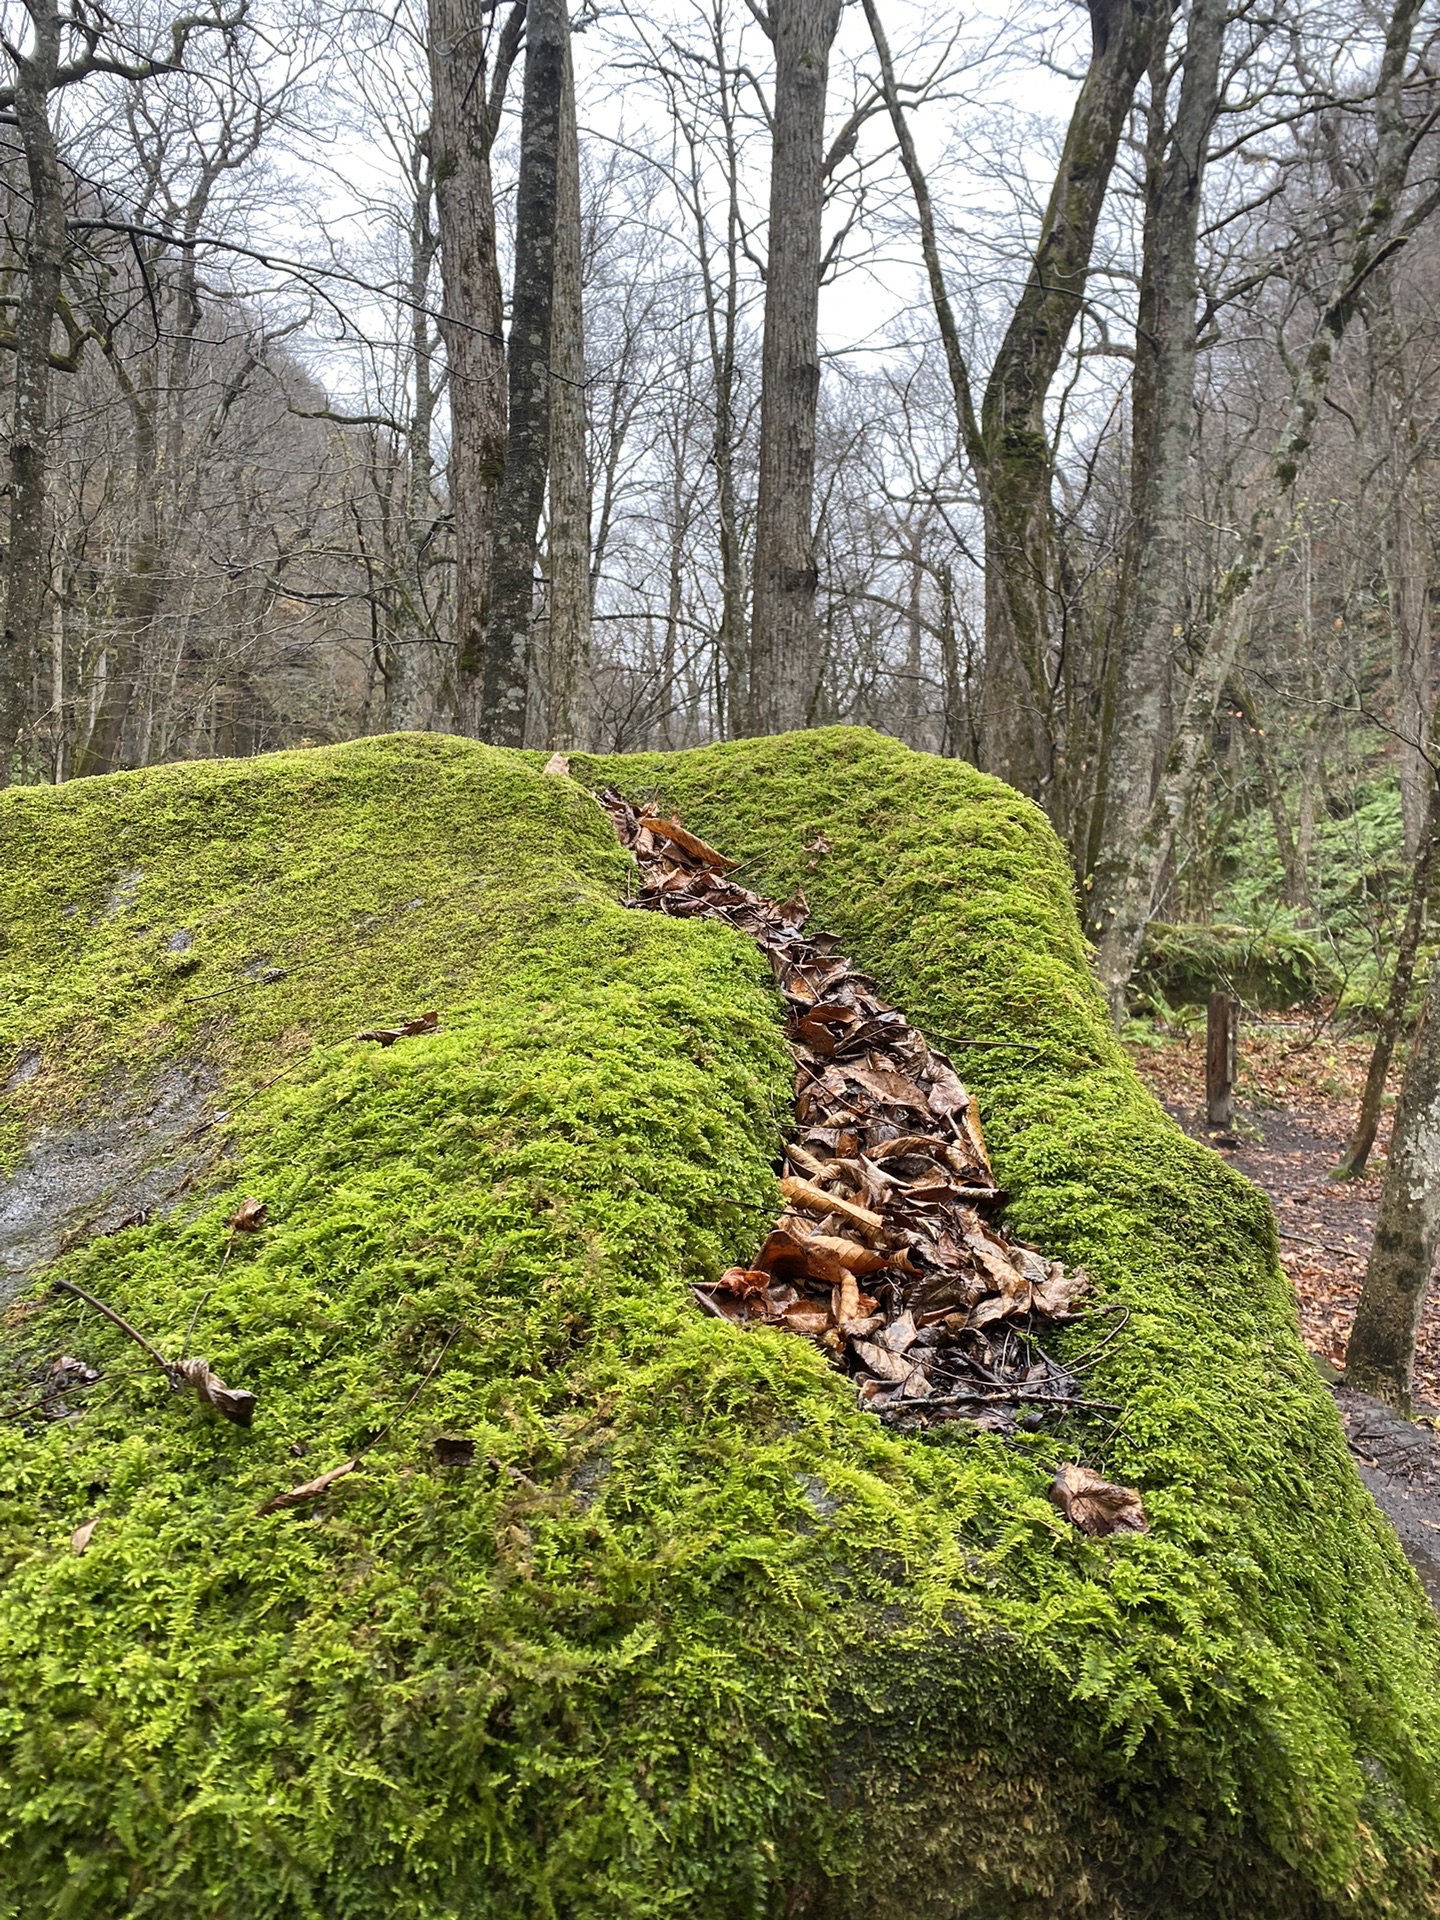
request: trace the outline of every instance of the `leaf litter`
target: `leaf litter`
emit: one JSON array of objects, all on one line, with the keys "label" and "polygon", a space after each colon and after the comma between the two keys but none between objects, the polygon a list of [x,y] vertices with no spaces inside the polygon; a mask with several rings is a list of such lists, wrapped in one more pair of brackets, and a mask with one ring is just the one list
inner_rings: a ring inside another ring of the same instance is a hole
[{"label": "leaf litter", "polygon": [[[737,864],[654,808],[633,806],[609,787],[599,796],[621,842],[637,858],[641,886],[629,905],[679,918],[716,918],[753,938],[769,960],[786,1008],[785,1032],[794,1063],[794,1130],[780,1184],[786,1207],[747,1267],[732,1267],[694,1294],[706,1311],[736,1326],[775,1326],[815,1342],[854,1383],[858,1400],[890,1428],[911,1433],[952,1421],[1004,1434],[1104,1404],[1088,1399],[1078,1372],[1045,1352],[1040,1335],[1079,1318],[1091,1286],[1086,1276],[1011,1236],[998,1220],[1008,1197],[992,1173],[976,1106],[953,1068],[839,951],[834,935],[804,931],[810,914],[802,893],[776,904],[730,878]],[[1141,1496],[1076,1465],[1059,1473],[1050,1495],[1065,1516],[1088,1534],[1146,1530]],[[830,850],[821,834],[806,851]]]}]

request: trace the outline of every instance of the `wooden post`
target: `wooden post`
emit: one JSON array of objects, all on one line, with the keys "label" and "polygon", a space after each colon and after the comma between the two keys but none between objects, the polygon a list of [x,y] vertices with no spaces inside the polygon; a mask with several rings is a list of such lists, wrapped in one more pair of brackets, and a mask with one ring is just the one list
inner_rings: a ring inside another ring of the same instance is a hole
[{"label": "wooden post", "polygon": [[1206,1120],[1209,1127],[1230,1127],[1233,1118],[1232,1101],[1235,1080],[1239,1002],[1225,992],[1211,992],[1207,1007],[1206,1056]]}]

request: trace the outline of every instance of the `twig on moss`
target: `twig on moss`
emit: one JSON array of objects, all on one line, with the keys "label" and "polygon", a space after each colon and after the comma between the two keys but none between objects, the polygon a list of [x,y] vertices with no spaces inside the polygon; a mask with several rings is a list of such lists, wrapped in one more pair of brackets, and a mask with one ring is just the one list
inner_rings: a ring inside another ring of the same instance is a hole
[{"label": "twig on moss", "polygon": [[438,1369],[446,1354],[464,1329],[458,1325],[450,1333],[436,1357],[404,1404],[371,1439],[358,1449],[353,1457],[328,1472],[298,1486],[271,1497],[257,1510],[260,1515],[286,1510],[309,1502],[322,1496],[335,1481],[360,1469],[365,1455],[383,1439],[413,1406]]},{"label": "twig on moss", "polygon": [[203,1358],[167,1360],[152,1343],[118,1312],[89,1291],[68,1280],[58,1279],[52,1284],[74,1295],[100,1312],[146,1352],[165,1375],[173,1390],[189,1387],[201,1402],[211,1407],[233,1423],[248,1428],[253,1422],[256,1396],[248,1390],[228,1387]]},{"label": "twig on moss", "polygon": [[75,1283],[64,1279],[56,1279],[53,1284],[58,1288],[74,1295],[95,1309],[108,1319],[149,1354],[161,1370],[169,1374],[171,1365],[151,1342],[120,1314],[103,1301]]}]

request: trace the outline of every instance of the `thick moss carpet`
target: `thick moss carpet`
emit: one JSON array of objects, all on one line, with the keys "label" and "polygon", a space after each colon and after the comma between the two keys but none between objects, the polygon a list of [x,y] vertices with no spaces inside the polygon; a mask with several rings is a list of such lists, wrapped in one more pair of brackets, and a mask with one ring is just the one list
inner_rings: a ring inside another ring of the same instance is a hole
[{"label": "thick moss carpet", "polygon": [[[1440,1911],[1440,1641],[1433,1616],[1350,1467],[1333,1408],[1302,1351],[1265,1201],[1169,1124],[1128,1071],[1089,979],[1061,852],[1033,807],[971,770],[851,729],[654,757],[573,762],[574,781],[543,776],[540,757],[411,735],[240,763],[193,764],[0,797],[0,1168],[19,1169],[38,1135],[142,1106],[167,1065],[213,1071],[207,1166],[155,1220],[75,1244],[55,1269],[120,1308],[167,1353],[198,1352],[260,1401],[249,1433],[208,1415],[81,1302],[33,1284],[5,1323],[3,1388],[12,1416],[57,1351],[105,1369],[76,1423],[0,1423],[0,1914],[61,1920],[670,1920],[751,1916],[1423,1916]],[[1091,1380],[1123,1413],[1055,1435],[887,1437],[807,1342],[702,1319],[687,1284],[748,1253],[778,1203],[772,1168],[791,1081],[774,992],[750,943],[722,928],[625,912],[626,862],[586,785],[662,796],[771,895],[795,886],[974,1088],[1017,1229],[1090,1273],[1130,1320]],[[1077,1456],[1144,1490],[1151,1534],[1086,1540],[1044,1498],[1055,1463]],[[369,1448],[319,1504],[261,1516],[266,1499]],[[441,1029],[381,1050],[355,1032],[433,1006]],[[266,1201],[269,1225],[233,1242],[225,1221],[246,1194]],[[472,1467],[437,1465],[436,1434],[474,1437]]]}]

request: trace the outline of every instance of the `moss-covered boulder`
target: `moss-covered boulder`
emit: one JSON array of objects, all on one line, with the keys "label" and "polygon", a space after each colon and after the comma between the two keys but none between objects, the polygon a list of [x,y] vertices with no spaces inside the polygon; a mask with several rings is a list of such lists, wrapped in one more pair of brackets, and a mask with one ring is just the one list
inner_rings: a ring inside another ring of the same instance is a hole
[{"label": "moss-covered boulder", "polygon": [[[175,767],[0,797],[0,1030],[6,1194],[34,1197],[66,1141],[84,1140],[152,1210],[128,1225],[114,1193],[59,1185],[69,1242],[8,1312],[0,1467],[0,1914],[95,1920],[669,1920],[681,1916],[1417,1916],[1440,1911],[1440,1693],[1435,1620],[1349,1464],[1334,1411],[1302,1351],[1265,1201],[1167,1121],[1126,1068],[1089,977],[1061,853],[1035,809],[975,771],[843,729],[647,760],[574,762],[575,780],[544,776],[539,758],[411,735],[253,761]],[[807,1342],[703,1319],[687,1285],[750,1250],[777,1202],[773,1169],[791,1078],[774,993],[754,949],[727,929],[626,912],[626,861],[585,789],[606,778],[665,797],[772,893],[795,886],[974,1086],[1017,1228],[1089,1271],[1127,1320],[1087,1377],[1120,1411],[1059,1434],[904,1439],[884,1433]],[[1055,1463],[1078,1456],[1143,1489],[1152,1533],[1087,1540],[1044,1497]],[[201,1408],[55,1276],[105,1299],[169,1354],[198,1353],[260,1400],[249,1432]],[[61,1351],[104,1371],[73,1421],[37,1418],[44,1368]],[[271,1496],[361,1455],[321,1501],[261,1514]],[[380,1048],[355,1033],[435,1007],[440,1029]],[[269,1209],[262,1232],[232,1235],[226,1221],[246,1195]],[[473,1465],[441,1465],[436,1435],[473,1439]]]},{"label": "moss-covered boulder", "polygon": [[1153,922],[1148,928],[1133,983],[1137,996],[1155,996],[1172,1005],[1201,1004],[1212,991],[1226,991],[1259,1011],[1282,1011],[1330,998],[1340,991],[1342,981],[1334,965],[1311,939],[1290,929],[1262,930],[1238,925]]}]

